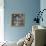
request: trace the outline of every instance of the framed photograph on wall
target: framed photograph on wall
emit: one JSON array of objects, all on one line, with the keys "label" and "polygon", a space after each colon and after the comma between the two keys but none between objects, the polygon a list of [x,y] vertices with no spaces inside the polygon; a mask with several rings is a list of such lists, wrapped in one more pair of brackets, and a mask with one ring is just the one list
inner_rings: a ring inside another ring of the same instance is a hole
[{"label": "framed photograph on wall", "polygon": [[24,26],[24,18],[25,18],[23,13],[14,13],[16,14],[12,14],[12,23],[11,21],[12,26]]}]

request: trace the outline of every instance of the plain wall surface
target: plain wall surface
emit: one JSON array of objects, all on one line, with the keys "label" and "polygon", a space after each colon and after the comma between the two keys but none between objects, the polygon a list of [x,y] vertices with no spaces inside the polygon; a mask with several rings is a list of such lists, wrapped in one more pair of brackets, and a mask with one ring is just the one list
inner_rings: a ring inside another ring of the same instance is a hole
[{"label": "plain wall surface", "polygon": [[[43,21],[44,22],[40,21],[40,25],[42,25],[46,27],[46,10],[43,12],[42,18],[43,16]],[[40,7],[41,11],[44,9],[46,9],[46,4],[46,0],[40,0]]]},{"label": "plain wall surface", "polygon": [[[4,41],[4,0],[0,0],[0,42],[3,42]],[[2,46],[0,45],[0,46]],[[1,44],[1,43],[0,43]]]},{"label": "plain wall surface", "polygon": [[[10,41],[17,41],[21,38],[25,36],[30,30],[31,32],[32,25],[33,23],[32,22],[34,18],[34,17],[38,16],[36,14],[36,12],[38,12],[40,8],[40,0],[4,0],[4,36],[5,40]],[[19,11],[17,10],[24,12],[25,18],[25,25],[22,27],[12,27],[11,24],[11,15],[13,11],[14,13],[14,9],[15,11]]]}]

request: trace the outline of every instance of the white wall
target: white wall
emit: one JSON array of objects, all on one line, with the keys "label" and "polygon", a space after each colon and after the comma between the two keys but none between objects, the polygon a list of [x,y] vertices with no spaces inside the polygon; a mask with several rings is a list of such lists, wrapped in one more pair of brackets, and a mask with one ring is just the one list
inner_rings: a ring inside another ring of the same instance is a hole
[{"label": "white wall", "polygon": [[[40,7],[41,11],[44,9],[46,9],[46,0],[40,0]],[[40,23],[41,25],[46,26],[46,11],[44,11],[43,14],[43,19],[44,21]]]},{"label": "white wall", "polygon": [[4,10],[3,5],[4,7],[4,1],[2,0],[0,0],[0,42],[4,41]]}]

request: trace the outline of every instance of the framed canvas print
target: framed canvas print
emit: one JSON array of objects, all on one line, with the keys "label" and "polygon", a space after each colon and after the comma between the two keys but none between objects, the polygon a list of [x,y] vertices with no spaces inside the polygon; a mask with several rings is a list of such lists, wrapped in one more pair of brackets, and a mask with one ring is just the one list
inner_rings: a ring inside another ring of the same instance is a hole
[{"label": "framed canvas print", "polygon": [[12,21],[11,22],[12,26],[24,26],[24,14],[23,13],[19,14],[21,13],[14,13],[16,14],[12,14]]}]

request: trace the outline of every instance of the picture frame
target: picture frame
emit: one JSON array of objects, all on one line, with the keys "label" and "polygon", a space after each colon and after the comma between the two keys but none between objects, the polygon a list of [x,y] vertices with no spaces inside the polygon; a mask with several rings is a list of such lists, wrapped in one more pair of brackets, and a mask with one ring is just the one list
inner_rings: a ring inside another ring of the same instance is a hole
[{"label": "picture frame", "polygon": [[11,25],[14,26],[24,26],[24,18],[25,18],[23,13],[14,13],[12,14],[12,18]]}]

